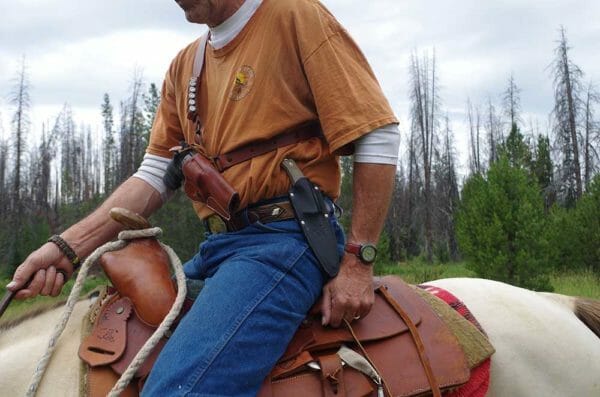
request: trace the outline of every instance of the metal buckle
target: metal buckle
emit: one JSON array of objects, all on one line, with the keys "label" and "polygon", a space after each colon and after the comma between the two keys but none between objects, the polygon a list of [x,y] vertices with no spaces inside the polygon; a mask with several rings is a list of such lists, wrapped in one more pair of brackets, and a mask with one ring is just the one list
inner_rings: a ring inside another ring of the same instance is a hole
[{"label": "metal buckle", "polygon": [[215,214],[209,216],[206,220],[208,230],[213,234],[216,234],[225,233],[228,231],[227,226],[224,220],[219,216]]}]

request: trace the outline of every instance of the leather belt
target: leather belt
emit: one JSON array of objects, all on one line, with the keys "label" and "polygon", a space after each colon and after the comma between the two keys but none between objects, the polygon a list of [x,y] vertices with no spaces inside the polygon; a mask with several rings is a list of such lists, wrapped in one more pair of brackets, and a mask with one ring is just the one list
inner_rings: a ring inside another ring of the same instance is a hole
[{"label": "leather belt", "polygon": [[230,220],[225,220],[217,214],[213,214],[205,219],[205,227],[211,234],[215,234],[236,231],[240,230],[256,222],[267,223],[295,218],[295,214],[292,205],[288,199],[281,200],[266,204],[250,206],[232,215]]}]

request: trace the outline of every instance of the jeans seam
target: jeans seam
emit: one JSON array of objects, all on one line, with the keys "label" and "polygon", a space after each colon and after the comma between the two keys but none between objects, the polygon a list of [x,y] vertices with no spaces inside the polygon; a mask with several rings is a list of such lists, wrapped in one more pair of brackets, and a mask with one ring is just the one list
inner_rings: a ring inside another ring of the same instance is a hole
[{"label": "jeans seam", "polygon": [[264,293],[257,295],[257,296],[248,307],[248,309],[241,314],[236,322],[232,326],[221,343],[214,347],[214,348],[208,355],[209,359],[203,364],[205,365],[199,367],[195,373],[191,374],[189,382],[185,386],[186,391],[182,394],[185,396],[190,394],[192,389],[200,380],[212,363],[216,359],[219,354],[231,340],[232,336],[237,332],[243,323],[256,308],[274,289],[289,272],[294,265],[305,253],[308,247],[303,247],[299,254],[293,257],[291,261],[286,264],[285,269],[277,272],[277,276],[274,277],[268,287],[264,289]]}]

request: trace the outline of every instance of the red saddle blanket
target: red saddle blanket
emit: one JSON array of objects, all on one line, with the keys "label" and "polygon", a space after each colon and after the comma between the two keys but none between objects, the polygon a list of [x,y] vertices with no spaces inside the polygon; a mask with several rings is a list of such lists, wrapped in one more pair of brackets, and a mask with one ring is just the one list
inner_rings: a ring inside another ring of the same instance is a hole
[{"label": "red saddle blanket", "polygon": [[[469,381],[455,390],[444,393],[444,397],[484,397],[487,392],[489,387],[490,375],[491,358],[488,358],[482,363],[471,370],[471,375]],[[462,316],[474,325],[485,335],[485,332],[479,323],[464,303],[448,291],[438,287],[425,285],[419,285],[420,288],[436,296],[445,302]]]}]

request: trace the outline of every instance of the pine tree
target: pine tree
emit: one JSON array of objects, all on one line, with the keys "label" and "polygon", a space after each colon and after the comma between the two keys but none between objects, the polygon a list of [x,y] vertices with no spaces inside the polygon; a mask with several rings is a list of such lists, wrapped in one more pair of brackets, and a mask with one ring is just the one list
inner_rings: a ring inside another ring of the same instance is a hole
[{"label": "pine tree", "polygon": [[520,131],[519,127],[514,123],[506,140],[505,144],[501,147],[500,151],[502,155],[505,155],[512,167],[523,168],[530,168],[531,162],[531,152],[529,147],[525,141],[523,136]]},{"label": "pine tree", "polygon": [[555,196],[553,190],[553,165],[550,150],[550,142],[548,136],[538,135],[538,139],[535,154],[535,160],[533,163],[533,173],[544,198],[545,206],[546,210],[548,210],[555,200]]},{"label": "pine tree", "polygon": [[478,175],[471,176],[464,186],[459,214],[457,221],[457,234],[461,250],[468,260],[468,266],[480,276],[506,282],[536,290],[544,290],[551,289],[548,274],[548,245],[544,236],[545,222],[543,202],[536,184],[532,183],[527,171],[521,168],[512,167],[506,157],[502,157],[499,161],[493,164],[486,176]]}]

